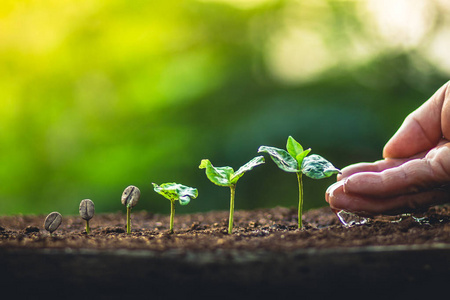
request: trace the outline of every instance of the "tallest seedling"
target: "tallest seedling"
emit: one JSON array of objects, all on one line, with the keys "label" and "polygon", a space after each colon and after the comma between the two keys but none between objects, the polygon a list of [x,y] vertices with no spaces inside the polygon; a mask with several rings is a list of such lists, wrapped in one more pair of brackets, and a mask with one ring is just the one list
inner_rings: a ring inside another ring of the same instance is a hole
[{"label": "tallest seedling", "polygon": [[328,161],[319,155],[313,155],[307,156],[312,149],[308,149],[304,150],[302,146],[289,135],[286,147],[287,151],[275,147],[261,146],[258,150],[258,152],[265,152],[269,154],[278,167],[284,171],[289,172],[296,173],[298,181],[299,191],[298,220],[298,228],[301,229],[302,227],[303,192],[302,174],[314,179],[320,179],[329,177],[340,172],[340,170],[336,168]]}]

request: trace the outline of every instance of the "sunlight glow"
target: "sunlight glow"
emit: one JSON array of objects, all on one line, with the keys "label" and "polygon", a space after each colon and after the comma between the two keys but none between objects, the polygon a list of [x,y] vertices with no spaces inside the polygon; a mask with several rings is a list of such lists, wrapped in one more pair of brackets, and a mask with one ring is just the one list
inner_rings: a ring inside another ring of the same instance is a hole
[{"label": "sunlight glow", "polygon": [[447,27],[442,29],[435,34],[432,40],[429,44],[425,52],[429,60],[440,70],[450,75],[450,61],[449,57],[450,41],[450,28]]},{"label": "sunlight glow", "polygon": [[269,68],[274,76],[279,80],[285,83],[296,83],[307,79],[311,79],[318,74],[332,65],[331,56],[326,47],[320,35],[315,32],[292,28],[273,37],[268,46],[267,57],[267,61]]},{"label": "sunlight glow", "polygon": [[432,27],[434,16],[432,1],[424,0],[417,0],[413,1],[405,0],[369,0],[367,3],[367,8],[374,20],[375,27],[379,34],[386,42],[395,47],[396,46],[408,48],[417,46]]}]

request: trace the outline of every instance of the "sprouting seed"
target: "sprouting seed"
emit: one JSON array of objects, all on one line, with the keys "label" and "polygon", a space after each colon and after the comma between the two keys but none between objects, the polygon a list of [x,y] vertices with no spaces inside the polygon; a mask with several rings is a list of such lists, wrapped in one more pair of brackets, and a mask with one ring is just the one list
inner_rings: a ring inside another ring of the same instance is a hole
[{"label": "sprouting seed", "polygon": [[89,220],[93,218],[95,211],[95,207],[93,201],[89,199],[85,199],[83,200],[82,200],[79,207],[79,211],[80,215],[86,222],[86,233],[89,234],[90,232]]},{"label": "sprouting seed", "polygon": [[127,207],[127,234],[131,233],[131,209],[138,203],[140,196],[140,190],[136,186],[130,185],[124,191],[121,198],[121,203]]},{"label": "sprouting seed", "polygon": [[55,230],[57,230],[60,225],[62,222],[62,215],[58,212],[51,212],[46,218],[44,224],[44,228],[52,234]]}]

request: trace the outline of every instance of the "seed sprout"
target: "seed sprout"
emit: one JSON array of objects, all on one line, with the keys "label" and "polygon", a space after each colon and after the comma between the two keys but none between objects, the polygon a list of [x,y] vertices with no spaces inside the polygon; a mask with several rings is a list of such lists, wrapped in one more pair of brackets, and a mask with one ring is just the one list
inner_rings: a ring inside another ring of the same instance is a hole
[{"label": "seed sprout", "polygon": [[174,233],[173,229],[175,210],[175,202],[179,201],[180,205],[185,205],[189,204],[190,200],[197,198],[198,192],[196,188],[189,187],[181,184],[175,183],[164,183],[160,185],[153,183],[154,191],[160,194],[166,198],[170,200],[171,205],[170,222],[170,233]]},{"label": "seed sprout", "polygon": [[201,169],[206,169],[206,174],[209,180],[215,184],[219,186],[225,186],[230,187],[230,191],[231,195],[230,200],[230,208],[228,230],[229,235],[232,233],[233,225],[234,205],[236,184],[239,179],[244,175],[244,173],[251,170],[255,167],[265,162],[263,156],[259,156],[254,158],[234,172],[233,168],[228,166],[222,167],[214,167],[208,159],[203,159],[199,167]]},{"label": "seed sprout", "polygon": [[136,186],[130,185],[124,191],[121,198],[121,203],[126,206],[127,210],[127,234],[131,234],[131,209],[138,203],[140,196],[140,190]]},{"label": "seed sprout", "polygon": [[95,207],[93,201],[89,199],[85,199],[83,200],[82,200],[79,207],[79,211],[80,215],[86,222],[86,233],[89,234],[90,232],[89,220],[93,218],[95,211]]}]

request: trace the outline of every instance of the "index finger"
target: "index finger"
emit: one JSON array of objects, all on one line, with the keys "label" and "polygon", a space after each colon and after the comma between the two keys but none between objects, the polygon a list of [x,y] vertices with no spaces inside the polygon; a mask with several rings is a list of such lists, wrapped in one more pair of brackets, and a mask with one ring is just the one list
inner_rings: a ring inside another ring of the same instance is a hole
[{"label": "index finger", "polygon": [[352,175],[357,173],[368,172],[380,172],[384,170],[396,167],[400,165],[409,160],[410,159],[392,159],[388,158],[388,159],[381,160],[371,163],[366,162],[353,164],[346,167],[342,169],[340,174],[337,175],[337,181],[342,180]]},{"label": "index finger", "polygon": [[380,172],[365,172],[352,175],[345,179],[344,186],[345,192],[363,195],[369,195],[373,197],[390,197],[405,194],[417,193],[425,190],[441,186],[450,182],[450,143],[447,143],[430,151],[424,159],[414,159],[406,162],[396,167],[387,169]]}]

